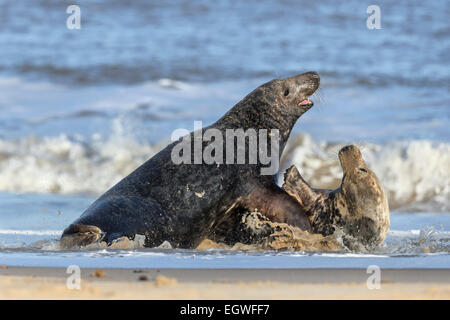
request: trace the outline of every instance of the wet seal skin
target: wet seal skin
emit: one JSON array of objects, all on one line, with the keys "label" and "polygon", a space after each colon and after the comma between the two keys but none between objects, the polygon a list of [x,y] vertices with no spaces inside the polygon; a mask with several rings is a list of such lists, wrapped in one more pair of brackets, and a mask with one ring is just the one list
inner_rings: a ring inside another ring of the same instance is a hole
[{"label": "wet seal skin", "polygon": [[337,231],[342,232],[342,237],[345,246],[351,249],[372,248],[380,244],[385,238],[389,228],[390,220],[388,202],[378,178],[366,165],[363,159],[359,148],[353,145],[349,145],[342,148],[339,152],[339,158],[344,173],[340,187],[336,190],[312,189],[300,174],[294,164],[285,172],[283,188],[289,194],[296,199],[307,215],[314,233],[319,233],[325,236],[331,235]]},{"label": "wet seal skin", "polygon": [[[101,196],[75,221],[64,231],[60,243],[62,247],[75,247],[84,246],[94,241],[103,241],[110,244],[117,238],[126,237],[133,240],[136,235],[145,235],[145,247],[157,247],[166,240],[175,248],[195,248],[217,225],[231,217],[236,210],[252,211],[256,208],[271,221],[290,224],[310,232],[311,226],[303,208],[281,188],[275,182],[276,175],[261,175],[261,169],[267,167],[259,160],[254,164],[237,164],[237,152],[234,152],[234,164],[207,164],[202,160],[201,164],[173,163],[171,155],[174,148],[182,139],[171,144],[147,161]],[[279,130],[279,157],[283,151],[291,131],[298,118],[314,105],[308,98],[319,88],[320,78],[314,71],[283,79],[275,79],[257,88],[234,106],[220,119],[210,126],[202,129],[203,134],[207,129],[217,129],[225,137],[227,129]],[[246,159],[249,159],[249,139],[245,140]],[[197,136],[191,131],[192,150],[195,150],[195,140]],[[202,141],[201,145],[204,149],[213,141]],[[224,142],[223,155],[227,151]],[[270,143],[274,140],[268,137]],[[195,159],[195,153],[190,156]]]}]

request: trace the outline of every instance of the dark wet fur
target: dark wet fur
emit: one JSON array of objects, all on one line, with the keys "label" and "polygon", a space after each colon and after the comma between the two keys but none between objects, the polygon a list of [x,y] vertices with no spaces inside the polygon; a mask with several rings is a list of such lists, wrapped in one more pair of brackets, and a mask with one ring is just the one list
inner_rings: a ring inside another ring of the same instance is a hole
[{"label": "dark wet fur", "polygon": [[[286,222],[306,230],[310,230],[310,226],[302,208],[279,187],[275,184],[275,176],[260,176],[261,163],[250,165],[185,164],[177,165],[171,161],[171,152],[178,141],[168,146],[114,186],[93,203],[75,222],[64,231],[62,238],[74,238],[73,245],[85,245],[88,241],[82,237],[83,232],[77,233],[73,225],[84,226],[97,226],[101,231],[103,240],[110,244],[114,239],[124,236],[132,238],[137,234],[146,235],[145,245],[149,247],[159,246],[163,241],[169,241],[173,247],[188,248],[195,248],[224,217],[231,216],[234,210],[253,209],[261,204],[263,213],[278,222]],[[299,117],[310,108],[285,104],[280,96],[280,92],[288,82],[278,79],[267,83],[256,89],[236,105],[218,121],[209,127],[202,129],[215,128],[222,132],[225,141],[225,129],[280,129],[280,155],[283,150],[293,126]],[[293,82],[300,93],[298,100],[308,98],[319,86],[319,77],[313,73],[307,73],[289,81],[290,86]],[[262,196],[271,197],[280,207],[274,208],[272,204],[264,202]],[[192,150],[194,150],[194,134],[191,132]],[[248,159],[248,140],[245,157]],[[203,149],[211,142],[203,142]],[[225,144],[222,155],[226,155]],[[89,234],[89,239],[96,238]],[[237,155],[235,151],[235,164]]]}]

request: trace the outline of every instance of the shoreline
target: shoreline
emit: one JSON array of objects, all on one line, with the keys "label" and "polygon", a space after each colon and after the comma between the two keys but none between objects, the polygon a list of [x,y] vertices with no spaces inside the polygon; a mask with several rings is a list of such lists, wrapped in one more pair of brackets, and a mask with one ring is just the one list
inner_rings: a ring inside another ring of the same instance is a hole
[{"label": "shoreline", "polygon": [[368,289],[367,280],[370,275],[365,269],[189,269],[106,269],[83,268],[81,274],[80,290],[68,289],[66,282],[71,275],[67,273],[65,268],[38,267],[9,267],[3,265],[0,269],[0,299],[177,299],[200,300],[219,299],[388,299],[450,299],[450,269],[381,269],[380,289]]}]

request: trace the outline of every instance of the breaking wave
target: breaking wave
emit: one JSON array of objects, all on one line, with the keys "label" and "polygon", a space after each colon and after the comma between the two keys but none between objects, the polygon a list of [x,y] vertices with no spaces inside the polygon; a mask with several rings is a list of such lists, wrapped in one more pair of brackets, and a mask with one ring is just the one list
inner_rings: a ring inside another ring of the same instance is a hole
[{"label": "breaking wave", "polygon": [[[64,135],[53,137],[30,137],[15,139],[0,139],[0,191],[30,193],[87,194],[97,195],[101,194],[124,177],[166,145],[168,140],[155,145],[139,141],[116,134],[105,140],[95,136],[89,141]],[[450,144],[425,140],[391,142],[384,144],[361,143],[359,146],[368,165],[378,176],[387,193],[391,209],[403,211],[442,212],[450,212]],[[280,172],[292,164],[296,165],[304,177],[313,187],[324,188],[338,188],[342,177],[342,172],[336,152],[345,144],[314,141],[309,135],[299,134],[290,139],[280,163]],[[279,184],[283,178],[281,173]]]},{"label": "breaking wave", "polygon": [[[390,209],[403,211],[446,212],[450,211],[450,143],[436,142],[428,140],[412,140],[410,141],[393,141],[385,144],[359,143],[363,157],[369,167],[378,177],[388,196]],[[282,157],[280,167],[280,172],[284,172],[291,164],[295,164],[305,179],[312,187],[335,189],[340,185],[343,173],[337,156],[338,152],[345,144],[340,144],[325,142],[316,143],[309,135],[297,135],[290,140]],[[279,182],[281,185],[283,176],[279,175]]]}]

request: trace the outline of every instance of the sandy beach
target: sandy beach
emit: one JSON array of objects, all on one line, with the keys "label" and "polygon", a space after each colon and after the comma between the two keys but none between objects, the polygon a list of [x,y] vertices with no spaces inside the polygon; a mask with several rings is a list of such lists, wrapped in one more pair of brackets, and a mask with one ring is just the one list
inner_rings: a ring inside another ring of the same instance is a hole
[{"label": "sandy beach", "polygon": [[[113,308],[82,308],[69,301],[63,313],[56,312],[52,302],[30,301],[26,304],[47,305],[28,309],[39,315],[94,317],[93,309],[104,319],[106,311],[126,311],[126,317],[155,317],[157,308],[164,309],[163,318],[183,318],[175,305],[200,304],[205,300],[287,300],[297,318],[305,315],[297,300],[320,299],[412,300],[399,312],[417,312],[416,299],[450,300],[450,72],[449,1],[342,1],[338,6],[332,1],[188,1],[77,1],[36,0],[0,2],[0,301],[13,306],[12,315],[25,311],[20,300],[145,300],[137,303],[109,301]],[[315,316],[361,314],[337,301],[338,308],[314,307]],[[392,315],[391,310],[369,307],[365,313]],[[146,312],[138,312],[120,304],[145,304]],[[284,302],[270,301],[274,307],[266,318],[281,318],[275,306]],[[321,304],[306,300],[305,305]]]},{"label": "sandy beach", "polygon": [[241,299],[450,299],[450,269],[390,269],[382,270],[382,278],[379,289],[368,290],[366,282],[368,276],[365,269],[201,269],[81,269],[81,289],[68,289],[66,282],[69,275],[64,268],[9,267],[3,265],[0,271],[0,299],[203,299],[224,299],[228,300]]}]

